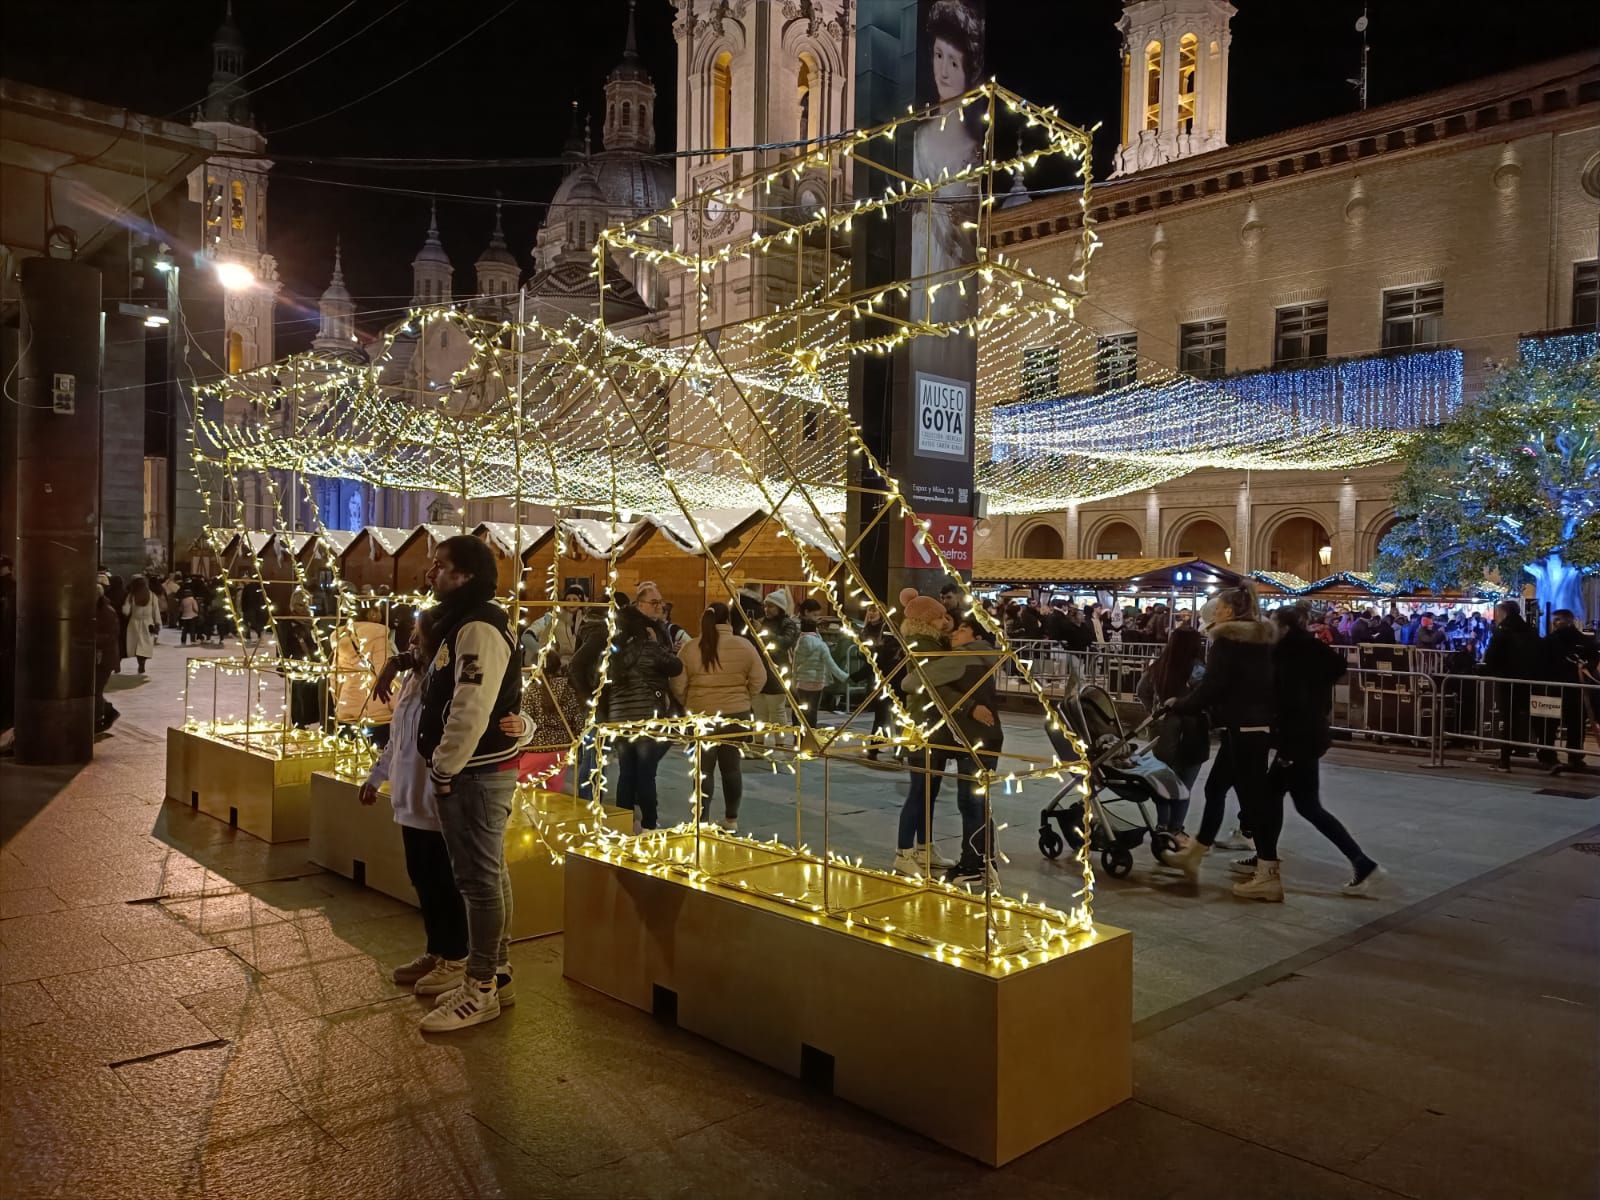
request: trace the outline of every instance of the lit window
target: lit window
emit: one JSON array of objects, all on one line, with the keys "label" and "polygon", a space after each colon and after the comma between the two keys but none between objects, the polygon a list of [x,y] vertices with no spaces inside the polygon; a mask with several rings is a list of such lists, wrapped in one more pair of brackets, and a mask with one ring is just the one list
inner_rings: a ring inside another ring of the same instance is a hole
[{"label": "lit window", "polygon": [[1184,372],[1203,378],[1219,376],[1226,372],[1226,322],[1224,318],[1183,324],[1180,327],[1180,367]]},{"label": "lit window", "polygon": [[797,79],[798,134],[800,142],[809,141],[812,135],[811,123],[813,92],[813,81],[815,77],[814,62],[809,54],[802,53],[798,58]]},{"label": "lit window", "polygon": [[724,151],[732,145],[732,53],[725,50],[718,54],[714,60],[712,69],[710,149]]},{"label": "lit window", "polygon": [[1178,74],[1178,128],[1181,133],[1192,133],[1196,114],[1196,83],[1198,48],[1198,40],[1194,34],[1184,34],[1180,40]]},{"label": "lit window", "polygon": [[1383,348],[1387,350],[1433,347],[1439,344],[1442,335],[1443,285],[1439,283],[1385,291],[1383,295]]},{"label": "lit window", "polygon": [[1137,332],[1129,332],[1097,338],[1097,351],[1095,363],[1095,386],[1097,391],[1104,391],[1131,385],[1137,380]]},{"label": "lit window", "polygon": [[1600,259],[1574,263],[1573,286],[1572,323],[1574,327],[1593,328],[1600,327]]},{"label": "lit window", "polygon": [[228,369],[230,373],[239,373],[245,369],[243,337],[239,331],[233,331],[228,334],[228,350],[227,355]]},{"label": "lit window", "polygon": [[1274,365],[1278,367],[1294,367],[1325,360],[1327,355],[1328,306],[1325,301],[1276,309]]},{"label": "lit window", "polygon": [[234,231],[243,232],[245,228],[245,191],[243,181],[235,179],[231,183],[231,198],[230,221],[231,227]]},{"label": "lit window", "polygon": [[1162,42],[1152,41],[1146,47],[1145,81],[1145,95],[1144,130],[1157,130],[1160,124],[1162,56]]},{"label": "lit window", "polygon": [[1055,347],[1029,347],[1022,351],[1022,400],[1039,400],[1055,398],[1059,393],[1060,350]]}]

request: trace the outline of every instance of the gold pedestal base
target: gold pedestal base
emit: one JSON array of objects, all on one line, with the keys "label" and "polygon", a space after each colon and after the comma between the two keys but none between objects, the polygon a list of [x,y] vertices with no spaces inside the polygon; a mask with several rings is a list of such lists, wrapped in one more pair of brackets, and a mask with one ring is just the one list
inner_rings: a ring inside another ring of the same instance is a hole
[{"label": "gold pedestal base", "polygon": [[[657,864],[641,864],[598,848],[573,850],[566,859],[565,975],[649,1012],[670,992],[680,1026],[793,1075],[831,1070],[833,1093],[990,1165],[1001,1165],[1132,1096],[1132,938],[1107,925],[1034,953],[1020,952],[1046,922],[1022,909],[997,913],[989,947],[1009,951],[986,962],[971,952],[984,946],[984,899],[839,866],[827,869],[828,908],[851,910],[852,922],[814,911],[821,899],[821,862],[703,831],[697,848],[692,834],[671,836]],[[691,873],[662,864],[671,859],[695,865]]]},{"label": "gold pedestal base", "polygon": [[169,800],[188,805],[263,840],[274,843],[302,840],[308,836],[310,783],[313,772],[333,767],[333,753],[278,756],[269,750],[251,749],[206,733],[173,727],[168,729],[166,795]]},{"label": "gold pedestal base", "polygon": [[[360,805],[358,784],[320,770],[311,781],[310,860],[318,865],[413,906],[418,902],[406,871],[402,836],[386,794],[371,806]],[[536,937],[562,931],[564,907],[564,846],[579,834],[579,825],[592,826],[597,820],[591,807],[561,793],[521,792],[518,800],[529,800],[514,813],[506,831],[506,857],[513,890],[513,916],[510,936],[515,940]],[[631,828],[632,812],[607,807],[603,824],[622,832]]]}]

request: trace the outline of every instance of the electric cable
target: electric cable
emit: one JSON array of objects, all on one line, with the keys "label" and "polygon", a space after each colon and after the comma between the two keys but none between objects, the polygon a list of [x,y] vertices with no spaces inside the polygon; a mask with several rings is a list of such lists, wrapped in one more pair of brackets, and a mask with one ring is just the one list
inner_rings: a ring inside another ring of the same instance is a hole
[{"label": "electric cable", "polygon": [[[343,6],[304,34],[255,66],[235,78],[235,83],[239,83],[248,78],[305,41],[354,6],[360,0],[348,0]],[[196,100],[176,108],[164,114],[164,120],[193,110],[200,106],[209,95],[209,91]],[[258,88],[243,94],[247,96],[260,89]],[[270,86],[275,80],[261,86]]]}]

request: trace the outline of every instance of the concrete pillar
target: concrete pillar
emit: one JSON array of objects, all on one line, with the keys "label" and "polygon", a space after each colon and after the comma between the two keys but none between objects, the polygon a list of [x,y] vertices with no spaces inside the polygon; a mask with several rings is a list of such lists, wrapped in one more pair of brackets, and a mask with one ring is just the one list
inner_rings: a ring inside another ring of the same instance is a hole
[{"label": "concrete pillar", "polygon": [[1080,542],[1080,512],[1076,502],[1070,502],[1067,509],[1064,536],[1064,558],[1075,559],[1085,557]]},{"label": "concrete pillar", "polygon": [[1340,487],[1337,528],[1334,532],[1332,571],[1352,571],[1364,569],[1368,565],[1356,563],[1357,511],[1355,486],[1347,480]]},{"label": "concrete pillar", "polygon": [[1147,491],[1145,522],[1143,539],[1145,557],[1161,557],[1161,526],[1159,493],[1154,489]]},{"label": "concrete pillar", "polygon": [[97,592],[100,444],[101,274],[85,264],[50,258],[29,258],[21,265],[21,354],[16,442],[7,455],[15,467],[5,473],[16,485],[17,559],[16,757],[19,763],[53,765],[90,762],[95,731],[95,623]]},{"label": "concrete pillar", "polygon": [[1250,490],[1247,482],[1240,486],[1237,497],[1233,539],[1234,550],[1232,568],[1239,573],[1247,573],[1253,569],[1251,550],[1252,535]]}]

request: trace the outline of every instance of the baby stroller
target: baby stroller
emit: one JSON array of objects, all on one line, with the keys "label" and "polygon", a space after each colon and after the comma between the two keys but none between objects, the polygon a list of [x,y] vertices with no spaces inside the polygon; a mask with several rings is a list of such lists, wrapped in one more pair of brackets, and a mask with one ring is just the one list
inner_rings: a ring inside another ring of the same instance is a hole
[{"label": "baby stroller", "polygon": [[1133,869],[1133,851],[1148,837],[1156,861],[1179,847],[1170,834],[1160,830],[1156,802],[1186,799],[1186,787],[1171,768],[1151,754],[1149,743],[1135,741],[1151,723],[1153,716],[1131,731],[1125,731],[1110,696],[1098,685],[1085,685],[1056,708],[1057,715],[1087,746],[1090,760],[1083,762],[1063,731],[1046,726],[1057,755],[1067,764],[1078,762],[1075,778],[1062,787],[1042,811],[1038,845],[1042,854],[1053,861],[1070,845],[1075,852],[1081,845],[1085,803],[1078,799],[1064,806],[1063,801],[1086,779],[1087,802],[1091,808],[1090,849],[1099,853],[1102,867],[1113,877],[1124,877]]}]

